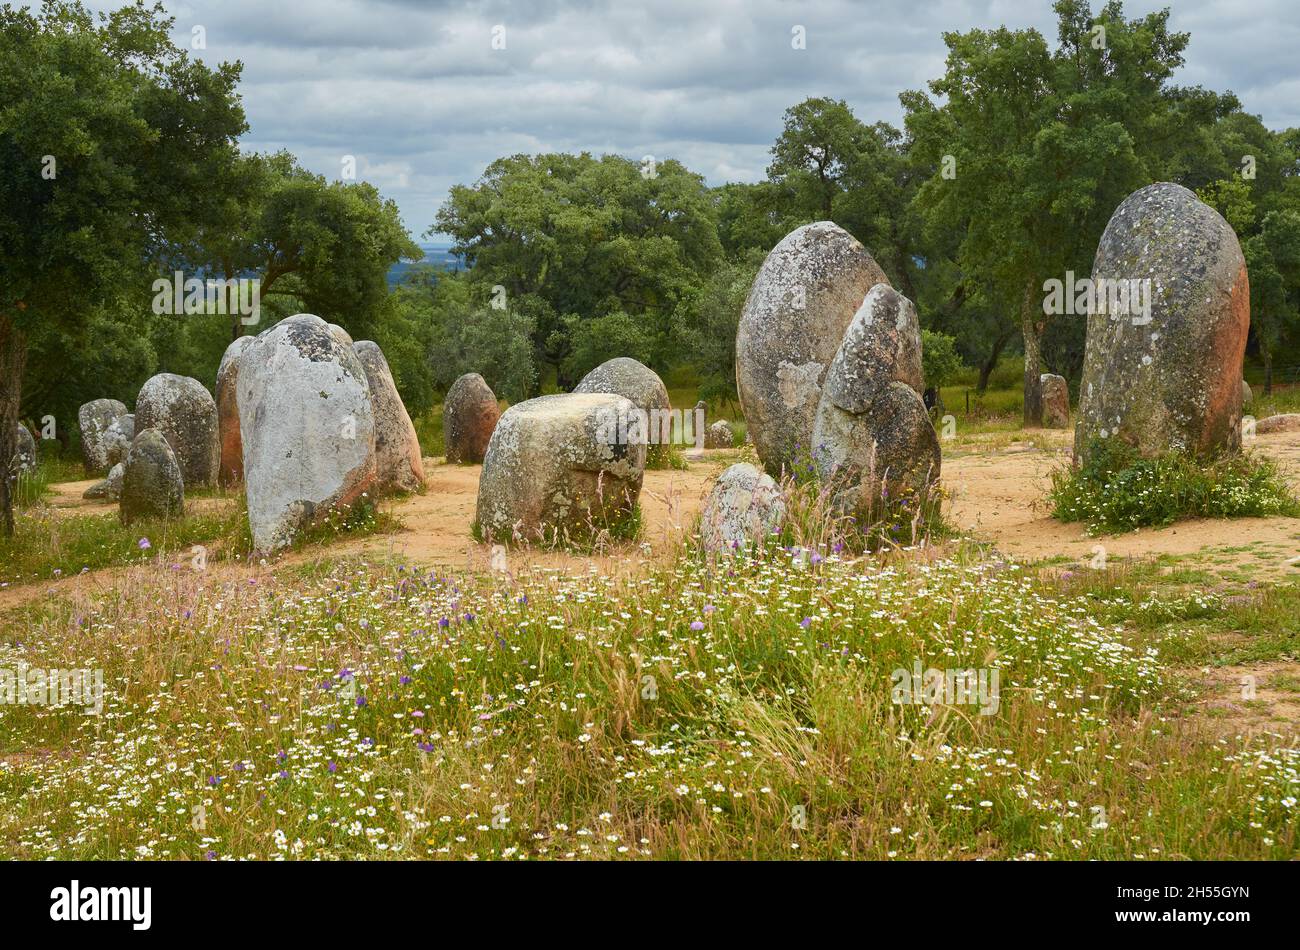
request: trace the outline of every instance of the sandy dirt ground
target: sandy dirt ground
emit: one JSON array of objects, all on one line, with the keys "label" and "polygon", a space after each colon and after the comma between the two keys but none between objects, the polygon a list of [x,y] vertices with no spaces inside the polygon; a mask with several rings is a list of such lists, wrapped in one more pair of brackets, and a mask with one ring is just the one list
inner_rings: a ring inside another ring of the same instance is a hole
[{"label": "sandy dirt ground", "polygon": [[[1102,548],[1108,558],[1178,557],[1182,563],[1220,571],[1243,571],[1260,580],[1300,579],[1300,519],[1284,518],[1185,521],[1159,530],[1146,529],[1118,536],[1088,537],[1079,525],[1065,525],[1050,518],[1045,502],[1051,471],[1068,461],[1069,432],[1043,430],[1022,441],[993,447],[973,440],[946,447],[942,479],[952,498],[945,514],[953,525],[978,540],[990,542],[1000,554],[1025,561],[1060,559],[1082,563],[1091,562]],[[490,549],[471,540],[470,529],[475,508],[479,467],[448,465],[426,458],[427,491],[392,502],[390,510],[405,526],[399,531],[286,554],[273,562],[279,567],[350,554],[390,555],[419,565],[484,570],[489,565]],[[669,557],[688,533],[716,475],[743,453],[721,449],[691,456],[686,470],[647,471],[642,493],[643,541],[635,548],[581,555],[559,552],[511,550],[509,556],[512,573],[533,568],[623,573]],[[111,585],[115,568],[84,575],[0,590],[0,609],[72,587]],[[1253,448],[1284,463],[1295,488],[1300,492],[1300,432],[1257,437]],[[81,498],[92,480],[55,484],[50,505],[67,516],[115,510],[115,505]],[[191,510],[230,504],[229,498],[209,497],[190,500]]]},{"label": "sandy dirt ground", "polygon": [[[1160,529],[1144,529],[1121,535],[1088,538],[1081,525],[1060,523],[1049,516],[1046,499],[1052,470],[1067,463],[1068,433],[1041,431],[1028,440],[990,451],[959,450],[943,460],[943,483],[953,497],[946,514],[952,524],[976,538],[992,542],[1002,554],[1029,562],[1063,557],[1081,563],[1096,558],[1099,545],[1108,557],[1130,558],[1169,555],[1199,561],[1210,567],[1234,566],[1258,573],[1259,580],[1300,579],[1300,518],[1194,519]],[[1251,448],[1282,463],[1295,489],[1300,493],[1300,432],[1258,436]]]}]

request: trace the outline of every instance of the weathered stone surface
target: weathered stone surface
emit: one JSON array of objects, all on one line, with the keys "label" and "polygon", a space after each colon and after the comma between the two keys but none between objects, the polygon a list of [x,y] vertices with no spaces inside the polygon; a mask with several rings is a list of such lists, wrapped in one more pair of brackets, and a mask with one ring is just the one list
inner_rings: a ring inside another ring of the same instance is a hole
[{"label": "weathered stone surface", "polygon": [[125,462],[119,462],[110,469],[107,477],[88,488],[83,494],[83,498],[113,501],[120,500],[125,468]]},{"label": "weathered stone surface", "polygon": [[878,284],[866,294],[827,373],[813,426],[813,459],[820,477],[837,480],[836,504],[868,515],[881,501],[897,499],[901,493],[922,494],[939,476],[941,455],[938,440],[921,396],[921,338],[916,312],[910,301],[887,285]]},{"label": "weathered stone surface", "polygon": [[1218,213],[1180,185],[1160,182],[1132,193],[1115,211],[1101,239],[1093,265],[1093,280],[1150,280],[1150,323],[1142,313],[1110,314],[1101,306],[1088,317],[1087,340],[1075,441],[1075,462],[1083,460],[1096,440],[1119,439],[1147,458],[1177,450],[1200,455],[1239,450],[1243,359],[1249,324],[1249,280],[1237,235]]},{"label": "weathered stone surface", "polygon": [[371,340],[355,342],[353,348],[365,371],[371,398],[375,428],[376,486],[380,492],[415,492],[424,486],[425,478],[420,445],[415,428],[399,395],[387,361],[379,346]]},{"label": "weathered stone surface", "polygon": [[243,352],[237,372],[237,396],[249,521],[255,549],[267,553],[291,543],[297,532],[334,508],[351,505],[373,486],[376,476],[374,418],[366,374],[352,346],[335,335],[324,321],[312,314],[300,314],[284,319],[258,335]]},{"label": "weathered stone surface", "polygon": [[496,396],[479,373],[462,374],[450,387],[444,400],[443,427],[446,459],[448,463],[480,464],[483,460],[491,437],[501,415]]},{"label": "weathered stone surface", "polygon": [[730,424],[727,420],[718,420],[707,427],[705,431],[704,447],[712,449],[721,448],[731,448],[734,444],[734,434]]},{"label": "weathered stone surface", "polygon": [[123,466],[119,512],[122,524],[127,525],[139,519],[179,517],[183,512],[184,482],[179,460],[171,444],[159,428],[145,427],[136,435]]},{"label": "weathered stone surface", "polygon": [[16,436],[14,457],[9,472],[23,472],[35,468],[38,459],[37,446],[31,432],[19,422],[16,427]]},{"label": "weathered stone surface", "polygon": [[826,372],[868,290],[888,280],[866,249],[843,229],[830,222],[817,222],[792,231],[770,252],[756,276],[740,319],[736,344],[737,387],[749,434],[766,469],[774,474],[809,455],[812,428]]},{"label": "weathered stone surface", "polygon": [[224,487],[237,484],[243,480],[243,451],[237,398],[239,369],[242,356],[255,338],[251,336],[242,336],[235,339],[226,349],[219,366],[216,381],[216,400],[218,416],[219,450],[219,483]]},{"label": "weathered stone surface", "polygon": [[216,402],[210,392],[198,380],[164,372],[151,377],[142,387],[136,401],[135,425],[138,430],[157,428],[164,434],[175,453],[187,487],[215,486],[220,453]]},{"label": "weathered stone surface", "polygon": [[785,515],[785,505],[775,480],[752,465],[740,463],[728,467],[717,480],[702,511],[700,526],[701,543],[708,550],[747,548],[780,531]]},{"label": "weathered stone surface", "polygon": [[127,413],[126,405],[116,399],[96,399],[82,405],[78,412],[81,445],[85,468],[88,474],[105,474],[109,468],[105,438],[105,433],[113,420]]},{"label": "weathered stone surface", "polygon": [[1068,383],[1064,378],[1058,375],[1045,373],[1040,375],[1040,382],[1042,397],[1042,424],[1045,428],[1060,429],[1068,428],[1070,423],[1070,409]]},{"label": "weathered stone surface", "polygon": [[619,420],[635,419],[637,407],[627,398],[611,394],[569,394],[544,396],[513,405],[501,416],[491,437],[479,481],[476,520],[483,539],[505,542],[513,540],[546,541],[589,534],[594,528],[615,530],[624,525],[636,506],[643,478],[646,450],[644,442],[620,443],[618,435]]},{"label": "weathered stone surface", "polygon": [[1257,434],[1266,434],[1282,432],[1300,431],[1300,413],[1286,413],[1284,414],[1276,414],[1257,421],[1255,430]]},{"label": "weathered stone surface", "polygon": [[574,389],[574,393],[607,393],[619,395],[630,400],[636,407],[646,414],[646,431],[649,443],[647,447],[647,465],[654,468],[668,460],[672,431],[669,423],[671,406],[666,386],[655,372],[633,358],[619,357],[606,361],[590,371]]},{"label": "weathered stone surface", "polygon": [[110,468],[125,460],[126,455],[134,439],[135,431],[135,416],[130,412],[114,419],[109,425],[104,436],[106,458]]},{"label": "weathered stone surface", "polygon": [[1252,406],[1254,398],[1252,390],[1248,382],[1242,379],[1242,399],[1243,409]]}]

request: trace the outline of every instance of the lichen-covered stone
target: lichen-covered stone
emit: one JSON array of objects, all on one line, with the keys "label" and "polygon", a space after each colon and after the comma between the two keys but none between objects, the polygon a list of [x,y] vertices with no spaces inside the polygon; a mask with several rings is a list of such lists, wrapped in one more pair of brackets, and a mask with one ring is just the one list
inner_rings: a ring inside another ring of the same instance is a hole
[{"label": "lichen-covered stone", "polygon": [[884,273],[864,247],[839,226],[825,221],[803,226],[788,234],[767,256],[753,283],[739,322],[736,344],[737,386],[749,436],[767,470],[774,475],[800,461],[807,462],[813,424],[826,372],[867,292],[877,284],[889,284]]},{"label": "lichen-covered stone", "polygon": [[122,524],[127,525],[141,519],[178,517],[183,514],[184,482],[179,460],[168,440],[159,428],[145,427],[137,434],[123,464],[119,513]]},{"label": "lichen-covered stone", "polygon": [[1255,429],[1256,434],[1268,434],[1281,432],[1300,431],[1300,413],[1286,413],[1284,414],[1276,414],[1257,421]]},{"label": "lichen-covered stone", "polygon": [[941,455],[938,440],[921,395],[921,337],[916,313],[912,303],[888,285],[878,284],[865,295],[827,372],[813,426],[813,460],[820,478],[836,481],[836,503],[844,509],[867,515],[880,505],[907,493],[920,497],[939,476]]},{"label": "lichen-covered stone", "polygon": [[36,467],[38,457],[36,442],[31,433],[22,423],[16,425],[15,451],[9,470],[10,474],[28,471]]},{"label": "lichen-covered stone", "polygon": [[730,448],[734,446],[734,434],[730,423],[726,420],[719,420],[706,427],[704,439],[704,447],[709,449]]},{"label": "lichen-covered stone", "polygon": [[762,544],[765,539],[780,531],[785,515],[785,505],[774,479],[751,464],[737,463],[726,469],[714,485],[701,514],[700,529],[701,543],[708,550],[734,550]]},{"label": "lichen-covered stone", "polygon": [[446,461],[452,464],[480,464],[483,460],[490,440],[501,414],[496,396],[480,374],[471,373],[460,376],[450,387],[444,400],[443,426]]},{"label": "lichen-covered stone", "polygon": [[317,315],[299,314],[282,320],[257,336],[239,359],[237,393],[248,513],[254,548],[265,553],[288,545],[301,529],[322,518],[332,509],[352,505],[374,485],[376,475],[374,418],[366,373],[351,344],[342,340]]},{"label": "lichen-covered stone", "polygon": [[353,344],[353,348],[365,371],[371,398],[375,428],[376,488],[381,492],[415,492],[424,486],[425,478],[420,445],[416,431],[397,389],[387,361],[379,346],[372,341],[362,340]]},{"label": "lichen-covered stone", "polygon": [[1135,191],[1119,205],[1102,236],[1093,265],[1093,280],[1150,280],[1150,317],[1139,312],[1111,314],[1099,306],[1089,317],[1074,453],[1080,463],[1097,440],[1118,439],[1148,458],[1176,451],[1202,455],[1236,451],[1240,447],[1241,386],[1243,359],[1249,325],[1249,284],[1245,262],[1236,234],[1220,214],[1179,184],[1159,183]]},{"label": "lichen-covered stone", "polygon": [[1042,398],[1042,426],[1051,429],[1064,429],[1070,426],[1070,410],[1068,382],[1058,374],[1040,374],[1040,383]]},{"label": "lichen-covered stone", "polygon": [[134,439],[135,431],[134,414],[129,413],[116,417],[110,424],[104,433],[105,455],[110,468],[125,460],[126,455]]},{"label": "lichen-covered stone", "polygon": [[619,421],[635,417],[637,408],[629,399],[611,394],[562,394],[540,397],[513,405],[501,416],[490,439],[479,481],[476,522],[483,540],[545,542],[585,536],[600,530],[619,531],[634,514],[644,474],[646,448],[644,442],[624,442],[619,438]]},{"label": "lichen-covered stone", "polygon": [[196,379],[163,372],[152,377],[142,386],[136,402],[135,426],[139,429],[157,428],[163,433],[175,453],[187,487],[215,486],[219,461],[218,417],[215,400],[205,386]]},{"label": "lichen-covered stone", "polygon": [[126,406],[120,401],[113,399],[96,399],[84,404],[79,408],[78,417],[81,445],[85,469],[89,475],[104,475],[109,467],[105,435],[111,423],[120,416],[127,414]]},{"label": "lichen-covered stone", "polygon": [[647,422],[645,430],[648,438],[647,463],[648,467],[660,467],[669,458],[671,433],[670,422],[671,402],[665,385],[655,372],[638,361],[627,357],[618,357],[606,361],[587,373],[575,388],[574,393],[607,393],[619,395],[629,400],[646,415]]},{"label": "lichen-covered stone", "polygon": [[235,339],[226,349],[219,365],[216,380],[216,400],[218,416],[219,451],[219,465],[218,478],[221,486],[227,487],[240,483],[243,478],[243,450],[237,398],[239,369],[243,353],[253,342],[254,336],[242,336]]},{"label": "lichen-covered stone", "polygon": [[95,500],[117,501],[120,499],[125,469],[125,462],[119,462],[111,468],[106,478],[89,487],[83,494],[83,498]]}]

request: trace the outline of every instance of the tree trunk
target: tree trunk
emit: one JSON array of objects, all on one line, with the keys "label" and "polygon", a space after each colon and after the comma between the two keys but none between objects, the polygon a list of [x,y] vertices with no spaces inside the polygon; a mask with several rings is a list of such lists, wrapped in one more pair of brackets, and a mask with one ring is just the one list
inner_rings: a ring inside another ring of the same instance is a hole
[{"label": "tree trunk", "polygon": [[1261,346],[1261,351],[1264,367],[1264,380],[1263,395],[1271,395],[1273,390],[1272,353],[1268,348]]},{"label": "tree trunk", "polygon": [[1036,312],[1033,303],[1033,291],[1032,286],[1023,295],[1021,320],[1025,359],[1024,378],[1024,402],[1023,423],[1026,428],[1041,427],[1042,411],[1041,386],[1041,341],[1045,326],[1041,311]]},{"label": "tree trunk", "polygon": [[17,447],[16,433],[22,390],[22,382],[27,354],[25,336],[9,316],[0,314],[0,529],[6,538],[14,534],[14,500],[12,488],[13,460]]},{"label": "tree trunk", "polygon": [[998,336],[994,341],[992,350],[988,358],[980,368],[979,376],[976,391],[978,395],[983,395],[986,391],[991,374],[995,369],[1007,342],[1011,339],[1014,328]]}]

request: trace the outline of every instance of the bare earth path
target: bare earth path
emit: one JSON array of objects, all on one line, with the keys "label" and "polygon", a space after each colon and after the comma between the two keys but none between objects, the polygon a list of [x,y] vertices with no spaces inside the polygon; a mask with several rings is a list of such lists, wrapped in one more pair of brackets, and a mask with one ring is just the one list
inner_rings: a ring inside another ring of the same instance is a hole
[{"label": "bare earth path", "polygon": [[[946,515],[954,525],[979,539],[992,542],[1002,554],[1027,561],[1064,557],[1079,562],[1090,560],[1099,544],[1109,557],[1196,556],[1208,566],[1233,566],[1252,571],[1261,580],[1300,579],[1300,562],[1287,563],[1300,556],[1300,518],[1201,519],[1186,521],[1161,529],[1146,529],[1122,535],[1089,538],[1079,524],[1064,524],[1049,517],[1046,500],[1051,470],[1065,463],[1069,436],[1064,432],[1041,431],[1031,435],[1037,444],[1014,443],[1006,449],[973,453],[957,452],[943,460],[943,482],[953,497]],[[1300,432],[1258,436],[1252,449],[1282,462],[1294,488],[1300,492]]]}]

